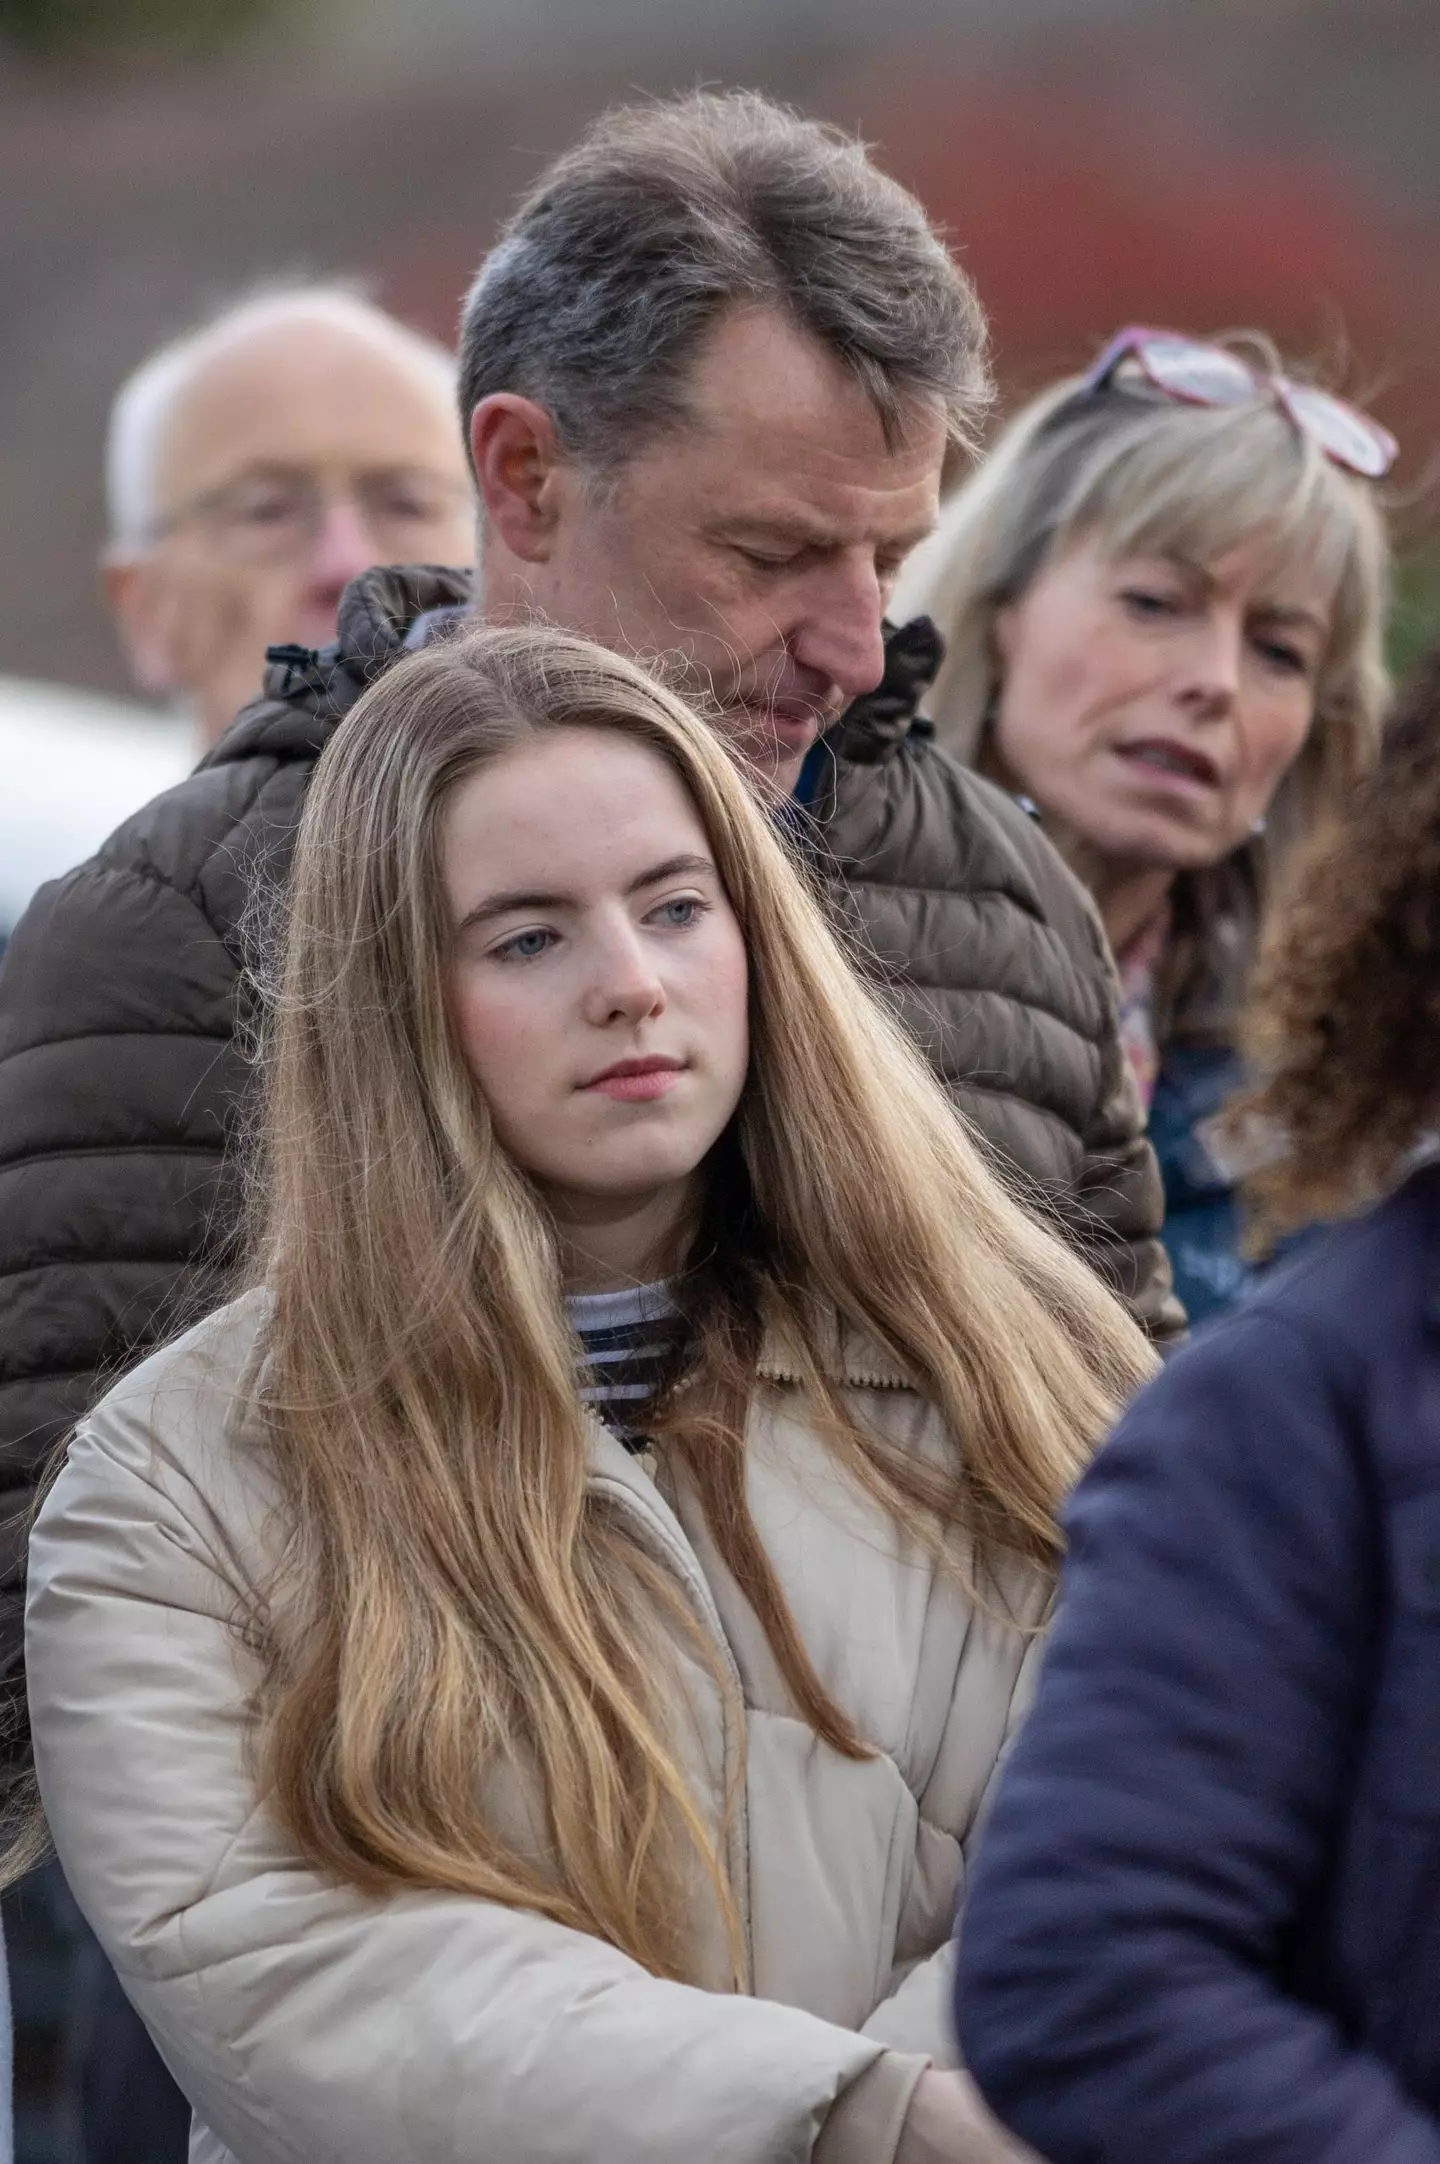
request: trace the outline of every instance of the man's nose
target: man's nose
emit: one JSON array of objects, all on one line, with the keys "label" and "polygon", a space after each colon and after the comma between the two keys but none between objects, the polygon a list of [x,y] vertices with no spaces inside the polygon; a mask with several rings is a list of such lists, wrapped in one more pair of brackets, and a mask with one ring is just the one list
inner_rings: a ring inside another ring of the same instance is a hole
[{"label": "man's nose", "polygon": [[375,541],[360,509],[348,497],[335,497],[326,501],[310,558],[310,573],[315,583],[340,589],[378,560]]},{"label": "man's nose", "polygon": [[883,595],[873,565],[844,565],[827,568],[811,590],[805,615],[790,647],[795,658],[803,667],[826,678],[848,701],[874,690],[884,674]]},{"label": "man's nose", "polygon": [[633,1025],[660,1014],[666,1005],[666,992],[641,933],[628,921],[622,925],[608,926],[596,932],[585,1003],[585,1019],[595,1026],[606,1026],[620,1020]]}]

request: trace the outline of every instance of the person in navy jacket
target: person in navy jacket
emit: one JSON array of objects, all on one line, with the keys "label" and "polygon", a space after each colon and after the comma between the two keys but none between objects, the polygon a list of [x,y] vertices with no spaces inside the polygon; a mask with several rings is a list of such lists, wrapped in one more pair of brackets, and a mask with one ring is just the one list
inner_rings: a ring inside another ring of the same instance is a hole
[{"label": "person in navy jacket", "polygon": [[1053,2164],[1440,2164],[1440,1160],[1440,652],[1425,669],[1348,824],[1313,852],[1263,961],[1251,1011],[1248,1049],[1266,1081],[1247,1113],[1289,1143],[1254,1179],[1255,1205],[1271,1234],[1386,1196],[1306,1250],[1238,1313],[1179,1354],[1127,1415],[1073,1499],[1059,1616],[1033,1714],[1004,1778],[967,1902],[955,2001],[965,2059],[994,2110]]}]

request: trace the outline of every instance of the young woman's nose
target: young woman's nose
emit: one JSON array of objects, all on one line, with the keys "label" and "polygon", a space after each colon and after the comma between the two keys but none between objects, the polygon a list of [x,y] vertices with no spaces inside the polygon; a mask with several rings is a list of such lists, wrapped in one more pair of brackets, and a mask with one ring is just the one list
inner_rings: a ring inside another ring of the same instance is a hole
[{"label": "young woman's nose", "polygon": [[664,987],[639,929],[628,924],[609,928],[596,936],[593,961],[585,996],[586,1020],[594,1026],[606,1026],[618,1020],[636,1024],[663,1011],[666,1001]]}]

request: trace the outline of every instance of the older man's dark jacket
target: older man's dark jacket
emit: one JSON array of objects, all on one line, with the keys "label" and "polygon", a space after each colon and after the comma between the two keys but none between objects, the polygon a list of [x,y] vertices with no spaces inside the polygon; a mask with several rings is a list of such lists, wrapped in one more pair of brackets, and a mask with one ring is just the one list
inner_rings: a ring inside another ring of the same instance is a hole
[{"label": "older man's dark jacket", "polygon": [[[10,1522],[0,1572],[0,1676],[20,1671],[25,1507],[45,1454],[108,1379],[225,1291],[239,1220],[238,1138],[251,1097],[244,1040],[247,944],[259,896],[285,878],[305,789],[326,740],[361,692],[397,658],[418,615],[469,601],[465,574],[430,569],[368,572],[346,592],[335,647],[272,656],[263,697],[245,710],[193,775],[134,816],[88,863],[41,891],[14,934],[0,974],[0,1514]],[[924,665],[898,646],[885,695],[863,703],[839,730],[814,806],[838,900],[863,926],[906,1019],[957,1098],[1028,1192],[1048,1206],[1158,1337],[1181,1327],[1158,1234],[1160,1186],[1118,1048],[1112,978],[1094,909],[1030,821],[1004,797],[909,731]]]}]

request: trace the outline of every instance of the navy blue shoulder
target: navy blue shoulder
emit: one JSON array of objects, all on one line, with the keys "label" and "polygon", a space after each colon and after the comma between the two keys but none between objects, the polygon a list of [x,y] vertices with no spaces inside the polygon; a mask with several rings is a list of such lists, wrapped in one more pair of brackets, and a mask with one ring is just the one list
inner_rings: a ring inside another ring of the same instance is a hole
[{"label": "navy blue shoulder", "polygon": [[1314,1335],[1374,1351],[1388,1341],[1440,1323],[1440,1162],[1419,1167],[1396,1191],[1362,1217],[1334,1225],[1307,1244],[1297,1257],[1275,1269],[1246,1303],[1245,1313],[1284,1319]]}]

